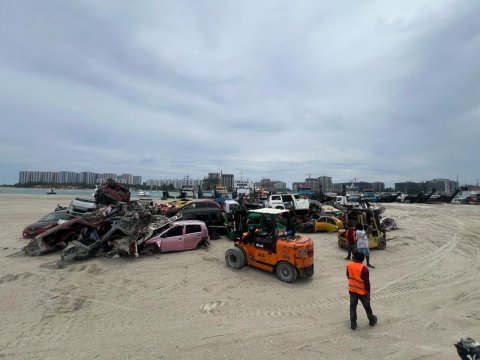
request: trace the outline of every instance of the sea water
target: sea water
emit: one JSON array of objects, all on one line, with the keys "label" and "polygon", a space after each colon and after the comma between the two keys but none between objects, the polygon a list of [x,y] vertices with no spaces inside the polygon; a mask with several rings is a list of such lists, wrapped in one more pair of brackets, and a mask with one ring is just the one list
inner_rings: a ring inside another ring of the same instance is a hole
[{"label": "sea water", "polygon": [[[94,189],[83,189],[85,190],[77,189],[58,189],[54,188],[55,194],[47,194],[48,188],[28,188],[6,187],[0,187],[0,195],[4,194],[11,195],[42,195],[50,197],[54,197],[58,195],[76,197],[92,197]],[[150,194],[144,198],[162,199],[163,195],[163,191],[155,191],[147,190]],[[179,197],[180,195],[179,191],[169,191],[169,195],[175,197]],[[133,199],[138,198],[138,191],[131,191],[131,198]],[[212,196],[211,192],[204,192],[204,197],[210,197]]]}]

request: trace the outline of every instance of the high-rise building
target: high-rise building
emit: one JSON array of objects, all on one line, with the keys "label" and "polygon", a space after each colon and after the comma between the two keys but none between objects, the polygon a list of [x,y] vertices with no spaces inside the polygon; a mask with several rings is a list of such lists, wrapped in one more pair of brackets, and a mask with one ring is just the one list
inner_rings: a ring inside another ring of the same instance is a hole
[{"label": "high-rise building", "polygon": [[27,171],[20,171],[19,176],[19,184],[25,184],[31,182],[31,172]]},{"label": "high-rise building", "polygon": [[132,178],[132,185],[141,185],[142,181],[142,177],[140,176],[135,176],[135,174]]},{"label": "high-rise building", "polygon": [[373,182],[371,183],[372,187],[372,190],[376,192],[381,192],[385,191],[385,183],[376,181],[378,182]]},{"label": "high-rise building", "polygon": [[221,183],[225,188],[229,190],[233,190],[234,188],[234,175],[232,174],[223,174],[222,172],[221,177]]},{"label": "high-rise building", "polygon": [[269,191],[285,191],[287,187],[286,188],[286,183],[281,181],[275,181],[268,178],[262,178],[259,184],[264,190]]},{"label": "high-rise building", "polygon": [[[320,193],[322,190],[321,184],[319,178],[306,178],[304,183],[302,184],[307,186],[315,193]],[[298,186],[297,189],[298,191]]]},{"label": "high-rise building", "polygon": [[303,186],[307,185],[303,182],[296,182],[292,183],[292,191],[297,192],[300,186]]},{"label": "high-rise building", "polygon": [[118,182],[123,184],[132,185],[133,183],[133,175],[131,174],[122,174],[116,177]]},{"label": "high-rise building", "polygon": [[81,172],[79,175],[79,182],[85,184],[91,185],[95,185],[97,181],[97,174],[92,172]]},{"label": "high-rise building", "polygon": [[415,194],[427,190],[426,187],[426,183],[424,182],[417,183],[415,182],[402,182],[400,183],[395,183],[395,191],[398,192],[403,192],[409,194]]},{"label": "high-rise building", "polygon": [[434,179],[426,182],[426,187],[427,191],[431,191],[435,190],[438,193],[446,194],[448,195],[453,194],[458,187],[458,182],[447,179]]},{"label": "high-rise building", "polygon": [[333,188],[332,178],[328,176],[320,176],[318,178],[320,185],[321,191],[325,193],[326,192],[330,192],[334,189]]},{"label": "high-rise building", "polygon": [[80,182],[79,179],[79,174],[75,172],[67,171],[60,171],[59,173],[58,171],[57,183],[62,184],[71,184]]}]

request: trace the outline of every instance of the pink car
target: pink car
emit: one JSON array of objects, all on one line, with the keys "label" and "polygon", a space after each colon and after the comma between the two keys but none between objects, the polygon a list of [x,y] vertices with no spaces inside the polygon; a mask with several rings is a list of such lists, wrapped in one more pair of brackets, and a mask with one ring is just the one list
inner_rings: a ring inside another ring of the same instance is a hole
[{"label": "pink car", "polygon": [[208,236],[208,230],[204,222],[196,220],[187,220],[185,221],[177,221],[173,223],[171,227],[159,234],[149,239],[145,243],[146,247],[156,247],[161,252],[166,252],[190,250],[196,249],[200,245],[209,245]]}]

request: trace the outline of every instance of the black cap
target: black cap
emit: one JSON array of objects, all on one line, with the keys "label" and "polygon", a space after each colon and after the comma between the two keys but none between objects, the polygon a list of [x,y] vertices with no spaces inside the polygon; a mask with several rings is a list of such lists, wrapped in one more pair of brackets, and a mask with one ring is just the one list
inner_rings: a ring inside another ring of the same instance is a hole
[{"label": "black cap", "polygon": [[365,256],[362,252],[356,251],[353,254],[353,259],[354,261],[363,262],[365,258]]}]

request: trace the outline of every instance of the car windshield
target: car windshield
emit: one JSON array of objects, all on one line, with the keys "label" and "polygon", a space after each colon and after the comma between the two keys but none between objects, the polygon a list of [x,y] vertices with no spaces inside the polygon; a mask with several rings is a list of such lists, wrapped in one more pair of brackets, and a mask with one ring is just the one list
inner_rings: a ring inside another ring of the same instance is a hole
[{"label": "car windshield", "polygon": [[40,222],[58,221],[58,220],[67,218],[67,216],[65,213],[61,212],[53,212],[41,218],[39,221]]}]

